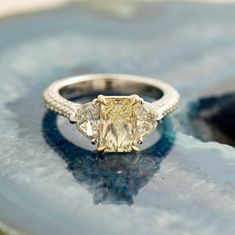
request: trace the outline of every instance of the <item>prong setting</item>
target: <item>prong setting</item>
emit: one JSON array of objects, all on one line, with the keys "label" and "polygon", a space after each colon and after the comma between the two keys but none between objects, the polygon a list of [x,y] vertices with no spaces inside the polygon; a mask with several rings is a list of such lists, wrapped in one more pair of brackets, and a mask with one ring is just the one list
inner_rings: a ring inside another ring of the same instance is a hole
[{"label": "prong setting", "polygon": [[144,100],[141,98],[139,98],[139,102],[142,106],[144,104]]},{"label": "prong setting", "polygon": [[135,94],[131,96],[132,104],[133,107],[135,105],[138,104],[140,97],[137,95]]},{"label": "prong setting", "polygon": [[104,152],[106,148],[105,146],[99,146],[97,149],[98,152]]},{"label": "prong setting", "polygon": [[136,146],[132,146],[132,151],[137,152],[139,152],[139,148]]},{"label": "prong setting", "polygon": [[93,138],[91,141],[91,144],[95,145],[96,143],[97,145],[97,140]]},{"label": "prong setting", "polygon": [[132,102],[132,106],[136,105],[137,104],[143,105],[144,102],[143,99],[138,96],[138,95],[135,94],[131,96]]},{"label": "prong setting", "polygon": [[96,99],[93,99],[92,103],[94,106],[98,106],[99,102],[98,98],[94,98]]},{"label": "prong setting", "polygon": [[107,105],[107,103],[104,95],[99,95],[98,98],[97,98],[100,103],[104,105]]},{"label": "prong setting", "polygon": [[76,115],[77,114],[73,113],[69,116],[69,120],[71,124],[75,124],[77,122]]}]

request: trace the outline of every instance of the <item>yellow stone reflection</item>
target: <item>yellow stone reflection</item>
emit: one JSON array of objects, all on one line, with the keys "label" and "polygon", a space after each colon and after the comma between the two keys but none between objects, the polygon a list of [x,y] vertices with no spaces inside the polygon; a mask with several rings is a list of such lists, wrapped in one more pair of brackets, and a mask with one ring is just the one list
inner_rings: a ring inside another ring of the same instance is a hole
[{"label": "yellow stone reflection", "polygon": [[132,151],[132,146],[135,145],[136,127],[136,112],[137,106],[133,104],[131,97],[120,96],[118,97],[111,97],[107,96],[103,98],[105,98],[105,103],[100,101],[99,105],[100,119],[99,134],[99,138],[98,149],[102,149],[106,152],[128,152]]}]

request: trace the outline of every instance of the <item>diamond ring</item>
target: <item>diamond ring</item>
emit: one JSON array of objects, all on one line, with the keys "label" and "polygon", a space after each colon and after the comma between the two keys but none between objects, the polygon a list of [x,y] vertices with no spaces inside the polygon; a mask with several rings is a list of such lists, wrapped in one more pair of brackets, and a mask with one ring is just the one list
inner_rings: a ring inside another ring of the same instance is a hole
[{"label": "diamond ring", "polygon": [[[177,108],[179,100],[179,93],[170,85],[161,81],[132,75],[112,74],[92,74],[88,75],[77,76],[54,82],[44,91],[43,96],[44,101],[47,108],[69,119],[71,123],[76,124],[77,129],[94,144],[97,144],[97,152],[131,152],[139,151],[139,146],[143,141],[144,137],[148,135],[156,128],[159,121],[165,116]],[[74,102],[75,98],[98,95],[97,97],[86,103]],[[151,99],[151,102],[147,102],[138,95]]]}]

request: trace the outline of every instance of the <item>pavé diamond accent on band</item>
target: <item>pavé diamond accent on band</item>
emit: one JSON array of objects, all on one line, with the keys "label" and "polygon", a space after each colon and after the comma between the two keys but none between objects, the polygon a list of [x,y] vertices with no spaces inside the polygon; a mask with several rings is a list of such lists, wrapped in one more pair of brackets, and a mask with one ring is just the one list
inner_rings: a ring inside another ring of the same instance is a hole
[{"label": "pav\u00e9 diamond accent on band", "polygon": [[[102,152],[130,152],[139,150],[138,145],[142,143],[144,137],[150,134],[156,127],[159,121],[166,115],[176,109],[179,101],[179,93],[171,86],[161,81],[132,75],[112,74],[90,74],[69,78],[55,82],[48,87],[44,92],[43,96],[46,107],[68,118],[71,122],[76,124],[77,129],[94,144],[97,144],[97,151]],[[69,99],[92,95],[94,93],[99,94],[93,101],[83,104],[70,101]],[[156,100],[150,103],[144,100],[137,95],[142,95]],[[117,93],[121,95],[116,96]],[[108,94],[107,96],[101,94]]]}]

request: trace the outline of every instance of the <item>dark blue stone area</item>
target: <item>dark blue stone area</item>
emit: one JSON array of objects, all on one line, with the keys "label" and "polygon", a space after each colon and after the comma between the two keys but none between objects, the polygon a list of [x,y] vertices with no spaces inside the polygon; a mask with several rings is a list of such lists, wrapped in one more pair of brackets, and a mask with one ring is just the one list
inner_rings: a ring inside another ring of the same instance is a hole
[{"label": "dark blue stone area", "polygon": [[[142,235],[162,234],[167,235],[183,234],[198,235],[234,235],[235,201],[235,124],[234,120],[235,94],[235,5],[231,4],[162,3],[123,3],[106,6],[79,4],[43,12],[9,18],[0,21],[0,108],[1,112],[0,133],[0,229],[8,227],[25,234],[49,235],[80,234],[125,235],[129,234]],[[179,109],[164,119],[157,129],[145,142],[142,152],[134,154],[97,154],[92,146],[66,119],[46,110],[42,101],[42,92],[52,82],[58,79],[86,73],[123,73],[141,75],[158,79],[168,82],[179,90],[181,97]]]},{"label": "dark blue stone area", "polygon": [[[230,93],[216,97],[212,97],[202,98],[195,102],[189,105],[188,118],[188,122],[191,124],[192,128],[191,134],[204,141],[215,141],[233,146],[235,146],[235,93]],[[202,126],[206,126],[206,129],[199,128]]]}]

